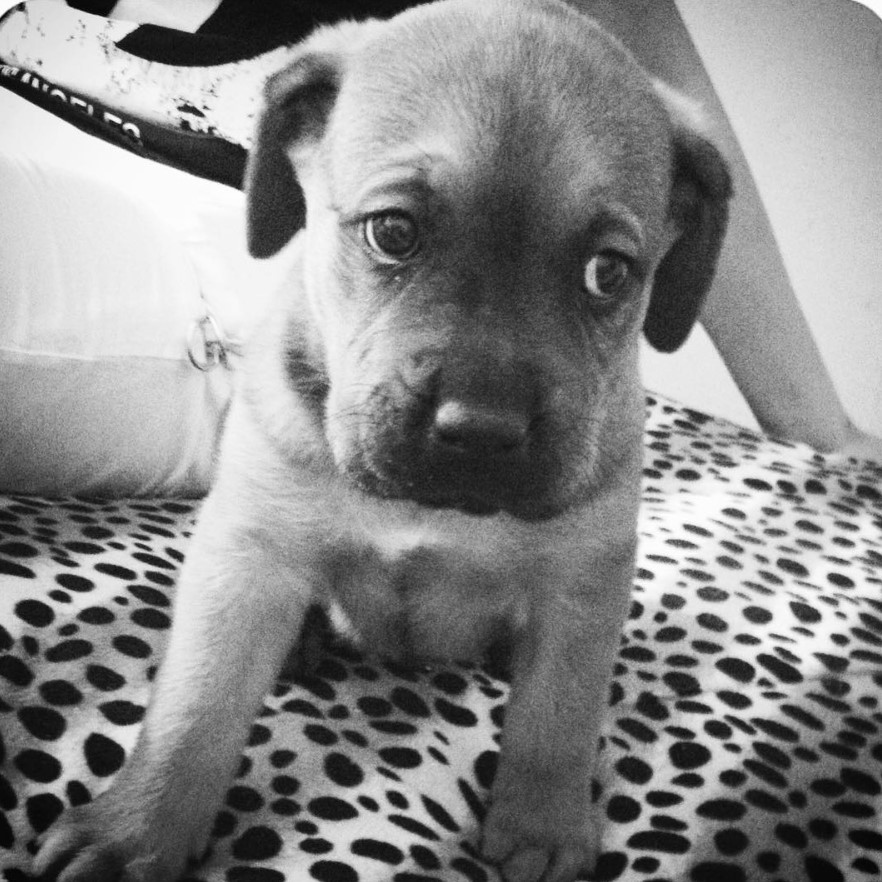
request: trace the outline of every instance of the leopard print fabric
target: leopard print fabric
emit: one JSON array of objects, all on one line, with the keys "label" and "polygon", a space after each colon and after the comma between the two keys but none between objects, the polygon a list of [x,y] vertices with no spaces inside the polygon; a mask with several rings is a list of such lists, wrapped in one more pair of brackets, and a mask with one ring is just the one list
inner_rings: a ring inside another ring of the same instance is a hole
[{"label": "leopard print fabric", "polygon": [[[638,569],[603,733],[597,793],[605,819],[599,880],[720,882],[872,880],[882,871],[882,467],[822,458],[804,448],[782,445],[658,398],[649,399]],[[328,644],[314,675],[279,681],[254,724],[238,775],[216,820],[209,856],[188,878],[194,882],[431,882],[496,882],[497,872],[479,859],[474,844],[495,768],[507,683],[477,664],[407,670]],[[31,844],[68,806],[85,802],[109,785],[133,745],[170,627],[175,583],[197,508],[177,501],[107,502],[6,497],[0,501],[0,862],[7,882],[27,880]]]}]

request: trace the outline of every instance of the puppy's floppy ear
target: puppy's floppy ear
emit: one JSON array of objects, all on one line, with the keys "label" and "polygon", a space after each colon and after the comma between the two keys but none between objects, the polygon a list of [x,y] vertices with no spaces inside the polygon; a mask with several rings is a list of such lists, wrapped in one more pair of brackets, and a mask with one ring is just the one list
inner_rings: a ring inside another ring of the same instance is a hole
[{"label": "puppy's floppy ear", "polygon": [[254,145],[249,156],[246,174],[248,249],[254,257],[268,257],[278,252],[304,224],[306,211],[304,196],[287,151],[295,143],[301,144],[321,140],[339,88],[342,60],[335,52],[307,48],[286,67],[269,78],[264,89],[264,108],[258,123]]},{"label": "puppy's floppy ear", "polygon": [[667,108],[672,122],[673,154],[673,178],[668,217],[676,238],[657,269],[644,326],[645,335],[653,347],[664,352],[672,352],[684,342],[698,317],[702,303],[712,281],[728,220],[728,204],[732,192],[731,179],[727,163],[713,143],[702,132],[697,113],[687,100],[662,83],[656,82],[656,89]]}]

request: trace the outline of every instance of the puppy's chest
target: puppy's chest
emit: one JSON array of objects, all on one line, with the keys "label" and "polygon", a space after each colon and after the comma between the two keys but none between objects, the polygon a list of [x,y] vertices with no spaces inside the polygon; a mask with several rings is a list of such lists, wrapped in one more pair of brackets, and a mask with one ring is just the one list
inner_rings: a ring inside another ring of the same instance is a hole
[{"label": "puppy's chest", "polygon": [[529,588],[525,574],[506,561],[498,551],[453,546],[403,535],[350,547],[340,555],[335,568],[334,595],[357,639],[367,649],[399,660],[469,659],[478,657],[491,643],[504,638],[520,626],[525,618]]}]

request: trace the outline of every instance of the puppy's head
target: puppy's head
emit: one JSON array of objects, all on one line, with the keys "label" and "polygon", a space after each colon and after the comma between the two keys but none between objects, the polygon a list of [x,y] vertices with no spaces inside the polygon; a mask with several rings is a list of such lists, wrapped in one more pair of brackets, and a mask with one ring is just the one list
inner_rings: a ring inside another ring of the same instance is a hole
[{"label": "puppy's head", "polygon": [[725,225],[729,180],[723,160],[616,42],[562,3],[511,4],[505,0],[448,0],[409,11],[392,20],[319,31],[287,68],[271,79],[248,174],[249,246],[258,257],[276,253],[301,227],[302,279],[290,296],[304,300],[292,314],[309,328],[292,331],[286,359],[292,390],[302,386],[305,372],[319,378],[321,425],[338,469],[367,492],[479,513],[502,511],[527,519],[551,517],[583,502],[639,445],[643,403],[637,368],[640,329],[658,349],[674,349],[686,338],[710,280]]}]

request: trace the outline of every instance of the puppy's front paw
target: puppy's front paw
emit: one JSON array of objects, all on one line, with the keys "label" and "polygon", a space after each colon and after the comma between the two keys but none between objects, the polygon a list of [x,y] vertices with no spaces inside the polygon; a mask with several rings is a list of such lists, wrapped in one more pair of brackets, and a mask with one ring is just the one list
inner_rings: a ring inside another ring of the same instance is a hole
[{"label": "puppy's front paw", "polygon": [[161,836],[142,821],[115,810],[109,800],[98,799],[95,803],[68,810],[42,838],[32,868],[36,875],[64,882],[173,882],[183,872],[186,862],[186,847],[183,842]]},{"label": "puppy's front paw", "polygon": [[484,824],[480,851],[486,859],[498,865],[506,882],[572,882],[580,875],[593,873],[599,852],[600,836],[599,818],[593,807],[587,810],[576,802],[556,796],[544,801],[513,798],[494,800]]}]

